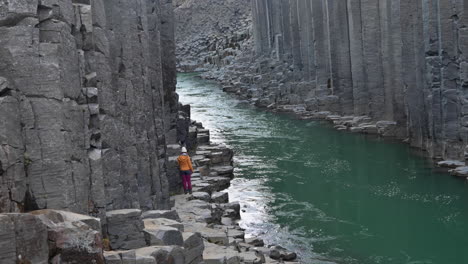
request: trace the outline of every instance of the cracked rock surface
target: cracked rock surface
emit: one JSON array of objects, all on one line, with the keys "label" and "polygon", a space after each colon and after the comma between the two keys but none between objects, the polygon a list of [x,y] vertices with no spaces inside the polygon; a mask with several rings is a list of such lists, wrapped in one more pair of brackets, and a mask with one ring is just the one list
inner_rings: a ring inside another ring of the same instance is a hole
[{"label": "cracked rock surface", "polygon": [[179,104],[175,88],[175,49],[171,1],[141,0],[119,2],[99,0],[5,0],[0,2],[0,212],[25,212],[46,208],[61,209],[100,217],[104,224],[106,211],[131,208],[146,210],[169,209],[169,196],[165,151],[167,143],[175,143],[174,131]]}]

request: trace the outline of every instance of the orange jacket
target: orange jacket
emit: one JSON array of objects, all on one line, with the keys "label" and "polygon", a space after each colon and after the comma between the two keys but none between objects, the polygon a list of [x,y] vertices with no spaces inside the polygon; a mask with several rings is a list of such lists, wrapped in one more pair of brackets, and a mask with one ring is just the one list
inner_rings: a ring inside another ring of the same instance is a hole
[{"label": "orange jacket", "polygon": [[178,164],[181,171],[189,171],[189,170],[193,172],[193,169],[191,160],[189,156],[187,155],[180,155],[177,159]]}]

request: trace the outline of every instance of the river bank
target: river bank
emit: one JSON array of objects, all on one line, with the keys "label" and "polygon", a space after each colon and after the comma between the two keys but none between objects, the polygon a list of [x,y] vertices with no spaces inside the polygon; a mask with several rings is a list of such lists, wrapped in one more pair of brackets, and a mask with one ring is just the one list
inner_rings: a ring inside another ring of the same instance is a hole
[{"label": "river bank", "polygon": [[[217,69],[213,68],[208,71],[199,73],[200,77],[207,80],[213,80],[217,82],[221,85],[224,92],[232,94],[242,100],[246,100],[257,107],[264,110],[276,113],[285,113],[290,114],[302,120],[309,120],[326,121],[332,124],[336,130],[369,135],[373,135],[406,144],[410,144],[409,139],[404,136],[406,133],[401,126],[394,121],[382,120],[374,120],[368,116],[354,116],[350,115],[344,116],[337,114],[338,111],[315,109],[311,109],[310,104],[317,105],[323,105],[323,109],[334,109],[329,105],[333,105],[334,98],[330,97],[326,101],[316,102],[292,104],[289,102],[294,101],[294,92],[283,88],[280,93],[284,93],[285,97],[283,101],[273,100],[272,94],[264,94],[264,85],[277,85],[275,79],[271,77],[271,73],[261,74],[256,75],[250,73],[260,71],[254,66],[247,66],[250,64],[240,60],[241,66],[226,67]],[[427,150],[409,145],[420,150],[426,157],[430,157],[435,165],[443,169],[453,176],[468,180],[468,167],[465,160],[450,159],[446,160],[439,156],[435,156]],[[309,84],[306,82],[294,82],[288,88],[295,87],[297,94],[303,94]],[[283,74],[279,74],[278,78],[284,78]],[[276,64],[276,67],[282,68]]]},{"label": "river bank", "polygon": [[[295,262],[297,255],[281,247],[265,245],[262,239],[255,237],[246,237],[244,231],[239,225],[241,207],[238,202],[230,203],[226,190],[234,176],[232,163],[233,151],[222,144],[210,144],[209,131],[199,123],[194,122],[190,124],[191,152],[194,168],[192,177],[193,195],[172,195],[171,200],[171,210],[157,210],[143,211],[139,209],[128,209],[108,211],[104,220],[88,216],[57,210],[43,210],[22,214],[0,214],[0,237],[10,239],[2,239],[1,263],[101,263],[114,264],[133,263],[137,264],[164,263],[181,264],[204,263],[220,264],[229,263],[279,263],[285,261]],[[180,152],[180,145],[167,145],[167,152],[169,163],[168,173],[177,173],[176,159]]]},{"label": "river bank", "polygon": [[191,105],[193,119],[200,120],[209,129],[212,142],[225,144],[234,150],[235,177],[228,191],[232,201],[239,201],[244,210],[240,224],[248,233],[263,238],[267,244],[279,244],[303,256],[306,264],[329,260],[335,263],[357,264],[394,263],[463,263],[468,257],[456,245],[467,243],[467,239],[461,234],[468,232],[464,224],[468,219],[468,211],[463,203],[468,197],[465,185],[434,168],[429,160],[404,144],[398,144],[385,138],[355,133],[344,133],[322,122],[311,120],[300,120],[285,113],[275,113],[258,109],[247,100],[240,100],[237,96],[223,92],[217,82],[200,79],[193,74],[181,74],[178,78],[178,91],[181,102]]}]

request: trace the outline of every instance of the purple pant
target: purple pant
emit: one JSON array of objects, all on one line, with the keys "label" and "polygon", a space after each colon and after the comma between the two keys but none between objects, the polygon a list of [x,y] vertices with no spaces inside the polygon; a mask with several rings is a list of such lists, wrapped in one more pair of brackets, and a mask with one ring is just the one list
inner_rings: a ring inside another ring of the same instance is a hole
[{"label": "purple pant", "polygon": [[192,172],[190,171],[180,171],[180,174],[182,178],[182,180],[184,191],[191,190],[192,190],[191,180],[191,176]]}]

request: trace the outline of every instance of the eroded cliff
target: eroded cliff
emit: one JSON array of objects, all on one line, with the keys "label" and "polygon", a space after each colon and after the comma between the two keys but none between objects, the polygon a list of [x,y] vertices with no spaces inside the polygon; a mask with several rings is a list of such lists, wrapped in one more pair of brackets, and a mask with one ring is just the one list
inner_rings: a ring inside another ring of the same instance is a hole
[{"label": "eroded cliff", "polygon": [[176,142],[175,121],[179,102],[175,90],[175,49],[171,1],[147,0],[119,1],[89,0],[8,0],[0,2],[0,212],[22,212],[45,208],[62,209],[84,214],[90,214],[104,219],[105,211],[125,208],[158,209],[169,207],[168,181],[166,175],[166,144]]}]

